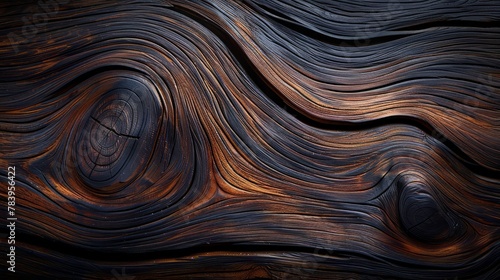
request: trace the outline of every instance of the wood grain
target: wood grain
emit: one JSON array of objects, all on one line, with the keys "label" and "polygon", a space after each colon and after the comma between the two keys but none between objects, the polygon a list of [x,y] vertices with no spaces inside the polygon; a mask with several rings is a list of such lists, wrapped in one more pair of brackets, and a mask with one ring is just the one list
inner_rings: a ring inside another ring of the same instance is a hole
[{"label": "wood grain", "polygon": [[[17,278],[22,279],[167,279],[494,279],[499,276],[500,240],[500,1],[491,1],[250,1],[53,1],[0,3],[0,176],[7,182],[7,166],[16,166],[16,230]],[[1,209],[7,209],[7,187],[1,187]]]}]

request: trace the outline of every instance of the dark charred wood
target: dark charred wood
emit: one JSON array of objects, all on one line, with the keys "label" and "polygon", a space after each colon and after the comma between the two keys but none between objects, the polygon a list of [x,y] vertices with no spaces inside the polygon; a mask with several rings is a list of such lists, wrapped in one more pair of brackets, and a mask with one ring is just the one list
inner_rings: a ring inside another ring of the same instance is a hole
[{"label": "dark charred wood", "polygon": [[[2,211],[8,207],[8,166],[15,166],[16,230],[16,273],[7,271],[8,263],[2,260],[2,279],[480,279],[499,278],[500,235],[500,1],[218,1],[47,1],[2,1],[0,5],[0,165]],[[9,251],[4,224],[8,224],[7,213],[2,218],[2,246]]]}]

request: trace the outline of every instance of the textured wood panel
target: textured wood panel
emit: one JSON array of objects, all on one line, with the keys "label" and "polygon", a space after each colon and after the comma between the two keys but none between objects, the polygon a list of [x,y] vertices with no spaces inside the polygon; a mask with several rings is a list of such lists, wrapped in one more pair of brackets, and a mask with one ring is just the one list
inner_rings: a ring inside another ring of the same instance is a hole
[{"label": "textured wood panel", "polygon": [[[222,1],[50,1],[3,1],[0,5],[0,151],[2,211],[7,208],[7,166],[16,166],[16,273],[7,272],[8,277],[51,279],[368,279],[380,278],[431,279],[494,279],[499,276],[500,236],[500,1]],[[5,233],[1,244],[7,249]]]}]

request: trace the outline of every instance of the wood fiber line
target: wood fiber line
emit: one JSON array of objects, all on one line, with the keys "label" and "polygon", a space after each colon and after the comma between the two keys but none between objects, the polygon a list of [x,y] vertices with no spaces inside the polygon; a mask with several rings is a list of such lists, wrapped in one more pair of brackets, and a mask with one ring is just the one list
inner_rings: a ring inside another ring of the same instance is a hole
[{"label": "wood fiber line", "polygon": [[[221,1],[52,1],[40,2],[17,1],[0,3],[0,177],[7,182],[7,166],[16,166],[16,277],[44,279],[109,279],[123,272],[135,279],[363,279],[392,278],[417,279],[493,279],[499,275],[500,241],[500,1]],[[1,208],[7,209],[7,187],[1,187]]]}]

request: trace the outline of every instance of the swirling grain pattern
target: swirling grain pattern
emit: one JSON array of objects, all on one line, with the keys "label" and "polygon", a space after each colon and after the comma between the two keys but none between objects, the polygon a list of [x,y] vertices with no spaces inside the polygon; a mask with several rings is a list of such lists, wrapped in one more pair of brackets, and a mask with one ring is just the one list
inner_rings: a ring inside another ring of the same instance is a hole
[{"label": "swirling grain pattern", "polygon": [[[329,1],[307,0],[77,1],[50,0],[35,2],[17,1],[0,3],[0,85],[1,177],[6,181],[8,165],[16,165],[17,261],[15,276],[24,279],[121,279],[117,275],[124,272],[132,279],[366,279],[389,278],[420,279],[495,279],[499,277],[500,233],[500,1]],[[1,187],[1,209],[7,209],[7,188]]]}]

